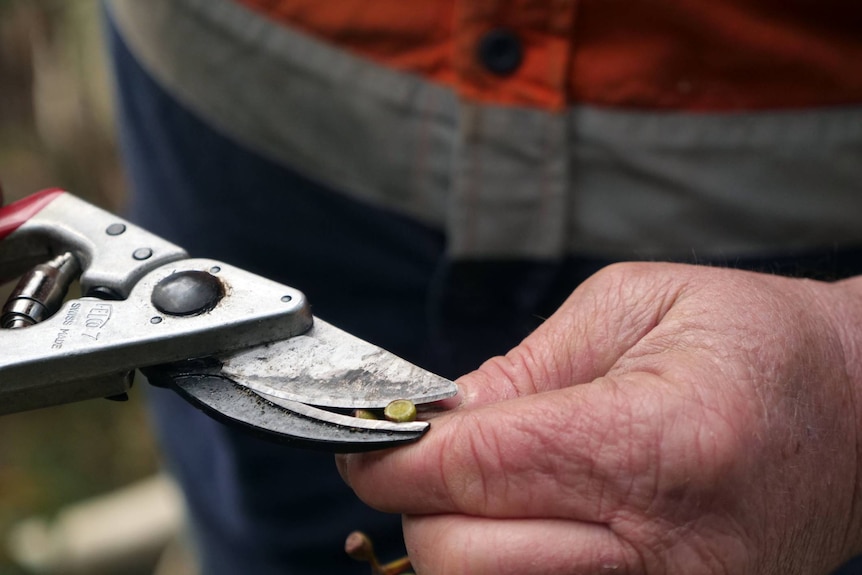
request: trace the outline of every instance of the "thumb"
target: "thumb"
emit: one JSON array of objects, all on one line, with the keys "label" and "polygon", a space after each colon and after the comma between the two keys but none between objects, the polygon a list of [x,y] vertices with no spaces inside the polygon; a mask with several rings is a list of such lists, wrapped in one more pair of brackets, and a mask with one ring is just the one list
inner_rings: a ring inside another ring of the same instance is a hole
[{"label": "thumb", "polygon": [[[688,267],[663,264],[625,264],[608,267],[585,281],[543,325],[503,357],[492,358],[475,371],[457,380],[460,390],[457,408],[434,417],[431,431],[418,443],[388,451],[339,456],[336,461],[343,478],[367,503],[384,510],[413,513],[460,513],[527,512],[535,488],[521,489],[523,500],[512,501],[512,491],[504,488],[512,466],[523,459],[499,455],[513,450],[523,453],[538,453],[560,443],[559,430],[564,429],[571,439],[566,442],[566,459],[583,464],[584,473],[575,476],[592,477],[587,471],[593,458],[589,438],[595,435],[594,421],[601,421],[609,429],[625,428],[611,423],[623,411],[616,402],[626,398],[606,392],[605,387],[584,386],[565,394],[561,389],[590,382],[604,375],[665,317],[693,274]],[[585,484],[580,492],[593,496],[596,491]],[[488,485],[488,478],[498,478],[501,485]],[[559,420],[551,423],[548,414],[556,414]],[[578,497],[576,503],[586,505],[586,499]],[[574,417],[581,412],[591,417]]]},{"label": "thumb", "polygon": [[507,354],[490,359],[477,370],[458,379],[459,395],[447,407],[471,407],[588,382],[607,373],[618,360],[660,322],[684,287],[690,267],[676,264],[627,263],[609,266],[586,280],[543,325]]}]

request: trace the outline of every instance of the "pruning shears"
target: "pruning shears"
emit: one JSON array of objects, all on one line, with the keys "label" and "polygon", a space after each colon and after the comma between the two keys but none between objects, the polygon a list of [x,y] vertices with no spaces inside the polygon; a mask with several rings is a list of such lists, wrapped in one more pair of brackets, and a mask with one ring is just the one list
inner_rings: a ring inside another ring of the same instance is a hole
[{"label": "pruning shears", "polygon": [[[183,397],[216,418],[284,442],[339,452],[380,449],[419,439],[429,428],[427,421],[395,421],[365,418],[399,400],[423,408],[457,393],[455,384],[312,316],[307,298],[300,291],[219,261],[190,258],[182,248],[62,190],[50,188],[0,209],[0,284],[20,278],[0,314],[0,414],[101,397],[122,396],[131,385],[134,372],[140,369],[151,383],[174,389]],[[81,297],[68,297],[67,290],[77,281]]]}]

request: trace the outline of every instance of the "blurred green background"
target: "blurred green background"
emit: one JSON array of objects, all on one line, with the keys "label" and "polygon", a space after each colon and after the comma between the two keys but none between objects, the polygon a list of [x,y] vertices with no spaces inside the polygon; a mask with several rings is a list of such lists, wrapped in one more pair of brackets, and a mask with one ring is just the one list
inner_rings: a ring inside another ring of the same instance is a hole
[{"label": "blurred green background", "polygon": [[[0,176],[6,203],[46,187],[60,186],[112,211],[123,209],[123,184],[115,147],[110,84],[103,49],[99,2],[95,0],[0,0]],[[142,385],[136,385],[129,402],[119,403],[101,400],[0,417],[0,575],[30,574],[12,562],[5,543],[11,528],[25,518],[34,515],[51,518],[62,506],[112,490],[152,474],[157,467],[157,458],[143,408]],[[141,566],[139,573],[152,572],[151,567]]]}]

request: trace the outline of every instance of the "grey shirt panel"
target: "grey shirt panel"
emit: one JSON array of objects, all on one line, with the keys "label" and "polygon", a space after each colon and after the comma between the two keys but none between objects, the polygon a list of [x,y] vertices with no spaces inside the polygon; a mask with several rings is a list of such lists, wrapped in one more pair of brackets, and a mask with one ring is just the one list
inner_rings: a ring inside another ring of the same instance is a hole
[{"label": "grey shirt panel", "polygon": [[452,90],[411,74],[389,69],[269,20],[231,0],[111,0],[111,13],[132,51],[164,87],[213,126],[244,145],[360,201],[397,212],[444,230],[452,257],[552,259],[570,255],[622,258],[730,257],[862,244],[862,108],[703,114],[627,110],[578,105],[560,114],[538,109],[482,105],[460,99]]}]

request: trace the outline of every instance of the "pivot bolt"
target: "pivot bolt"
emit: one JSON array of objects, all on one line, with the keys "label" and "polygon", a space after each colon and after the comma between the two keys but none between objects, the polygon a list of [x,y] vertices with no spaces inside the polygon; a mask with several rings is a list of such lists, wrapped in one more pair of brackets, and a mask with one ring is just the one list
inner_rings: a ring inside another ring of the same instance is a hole
[{"label": "pivot bolt", "polygon": [[174,273],[159,281],[152,293],[151,300],[156,309],[167,315],[184,317],[198,315],[212,310],[218,303],[224,295],[224,289],[222,283],[215,277],[208,272],[191,270]]}]

